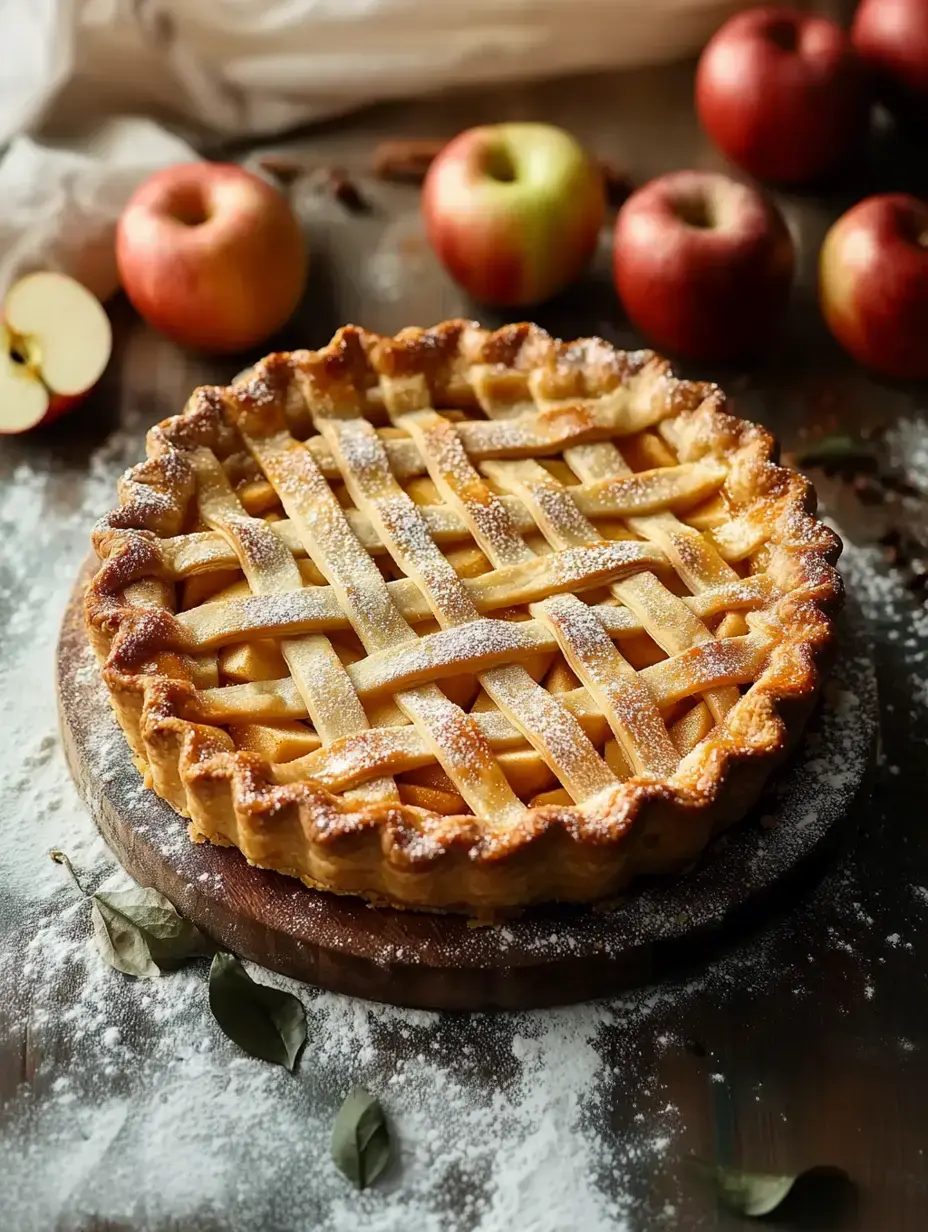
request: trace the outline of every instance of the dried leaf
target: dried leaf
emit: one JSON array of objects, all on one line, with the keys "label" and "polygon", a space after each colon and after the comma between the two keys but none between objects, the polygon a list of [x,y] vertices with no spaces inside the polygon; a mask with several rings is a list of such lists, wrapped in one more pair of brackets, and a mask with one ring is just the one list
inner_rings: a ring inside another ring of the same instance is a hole
[{"label": "dried leaf", "polygon": [[229,953],[216,953],[209,974],[209,1004],[214,1018],[224,1033],[250,1055],[282,1066],[292,1071],[307,1034],[305,1010],[298,998],[282,990],[258,983],[251,978],[238,958]]},{"label": "dried leaf", "polygon": [[91,899],[91,914],[95,938],[101,955],[114,968],[139,978],[155,978],[164,970],[178,965],[187,959],[211,953],[213,947],[192,923],[181,917],[168,899],[152,888],[135,888],[130,890],[98,893]]},{"label": "dried leaf", "polygon": [[340,1108],[333,1126],[331,1149],[333,1159],[339,1169],[360,1189],[365,1189],[380,1177],[391,1161],[392,1148],[388,1121],[378,1099],[356,1085],[349,1093]]},{"label": "dried leaf", "polygon": [[800,1183],[804,1186],[818,1182],[830,1185],[839,1180],[845,1187],[851,1185],[848,1176],[839,1169],[820,1165],[794,1174],[773,1174],[749,1172],[693,1158],[691,1162],[701,1176],[713,1185],[719,1202],[733,1214],[756,1219],[770,1214],[779,1209]]},{"label": "dried leaf", "polygon": [[127,918],[104,902],[93,899],[91,903],[91,916],[94,935],[98,950],[106,962],[115,969],[141,979],[156,978],[161,974],[160,969],[153,959],[142,932]]}]

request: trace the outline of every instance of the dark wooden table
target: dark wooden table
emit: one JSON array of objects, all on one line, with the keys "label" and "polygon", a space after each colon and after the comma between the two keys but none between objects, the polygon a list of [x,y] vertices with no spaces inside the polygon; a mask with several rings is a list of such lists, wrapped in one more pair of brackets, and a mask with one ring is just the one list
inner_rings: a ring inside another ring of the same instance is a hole
[{"label": "dark wooden table", "polygon": [[[759,1170],[788,1171],[819,1163],[840,1165],[855,1179],[858,1203],[829,1225],[868,1232],[919,1232],[928,1226],[928,1177],[923,1150],[928,1134],[928,999],[924,971],[928,955],[928,864],[925,763],[928,738],[928,624],[922,594],[907,589],[904,573],[885,564],[878,541],[895,527],[924,536],[926,499],[904,494],[864,505],[849,484],[818,475],[826,507],[856,546],[848,555],[849,576],[872,627],[882,694],[883,756],[860,836],[823,883],[759,936],[744,938],[740,962],[707,981],[703,992],[656,1007],[632,1042],[619,1015],[602,1036],[619,1075],[605,1103],[616,1152],[639,1140],[662,1107],[675,1105],[677,1130],[671,1154],[631,1175],[629,1227],[638,1232],[667,1228],[718,1230],[738,1227],[691,1178],[682,1159],[689,1152]],[[478,315],[488,325],[503,319],[468,305],[437,268],[421,237],[415,189],[378,183],[368,173],[372,149],[381,137],[447,135],[470,124],[509,117],[550,120],[574,130],[596,153],[627,168],[637,181],[672,168],[724,166],[699,132],[691,108],[690,65],[458,96],[432,104],[391,105],[275,144],[315,165],[345,167],[373,208],[356,216],[304,178],[291,188],[312,248],[312,272],[305,302],[278,345],[319,346],[347,320],[384,332],[461,314]],[[777,194],[798,244],[799,276],[787,331],[756,369],[712,371],[735,395],[738,412],[769,424],[790,449],[825,428],[887,429],[887,449],[916,487],[925,485],[925,393],[872,382],[839,353],[820,323],[813,294],[817,251],[824,231],[840,209],[869,190],[928,188],[928,158],[886,137],[862,153],[858,167],[827,195]],[[56,477],[55,515],[65,525],[71,508],[67,485],[117,424],[140,436],[145,426],[178,409],[194,383],[227,380],[247,362],[194,359],[156,337],[118,305],[116,355],[93,407],[46,432],[0,445],[0,480],[11,485],[17,463],[52,469]],[[540,323],[564,337],[596,332],[624,344],[641,345],[623,320],[609,281],[606,244],[591,278],[536,314]],[[30,1081],[27,1034],[0,1047],[0,1140],[7,1108]],[[183,1221],[184,1229],[247,1227],[231,1218]],[[141,1221],[137,1232],[159,1232],[170,1225]],[[402,1228],[402,1180],[392,1196]],[[100,1218],[79,1224],[82,1229],[116,1227]],[[468,1029],[459,1023],[448,1029],[461,1041]],[[73,536],[63,539],[78,569]],[[16,935],[10,916],[2,935]]]}]

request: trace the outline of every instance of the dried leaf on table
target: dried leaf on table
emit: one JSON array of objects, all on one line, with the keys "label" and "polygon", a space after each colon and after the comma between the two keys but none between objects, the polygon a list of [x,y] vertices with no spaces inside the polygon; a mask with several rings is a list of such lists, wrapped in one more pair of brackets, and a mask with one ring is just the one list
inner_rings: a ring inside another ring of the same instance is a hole
[{"label": "dried leaf on table", "polygon": [[362,1190],[378,1179],[389,1165],[393,1153],[388,1122],[380,1102],[362,1088],[355,1086],[349,1093],[338,1112],[333,1128],[331,1148],[333,1160],[346,1177]]},{"label": "dried leaf on table", "polygon": [[130,890],[98,893],[91,898],[91,913],[95,939],[102,957],[115,969],[140,978],[153,978],[188,959],[209,954],[214,948],[192,923],[181,917],[169,900],[154,889],[137,887]]},{"label": "dried leaf on table", "polygon": [[305,1009],[298,998],[287,992],[253,981],[238,958],[228,953],[216,953],[209,974],[209,1005],[214,1018],[225,1034],[245,1051],[256,1058],[280,1065],[292,1071],[307,1036]]}]

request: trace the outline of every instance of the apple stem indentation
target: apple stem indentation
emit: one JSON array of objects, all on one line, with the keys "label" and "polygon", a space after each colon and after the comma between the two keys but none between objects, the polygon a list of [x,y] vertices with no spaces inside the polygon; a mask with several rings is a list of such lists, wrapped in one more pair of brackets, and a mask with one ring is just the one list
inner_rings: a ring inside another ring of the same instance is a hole
[{"label": "apple stem indentation", "polygon": [[499,145],[494,145],[487,148],[485,158],[484,168],[486,173],[490,178],[502,183],[513,183],[517,177],[516,168],[510,152],[506,147]]},{"label": "apple stem indentation", "polygon": [[695,229],[712,229],[716,226],[717,220],[714,205],[708,198],[701,196],[690,196],[680,198],[677,203],[677,212],[680,219],[687,225]]},{"label": "apple stem indentation", "polygon": [[203,195],[199,190],[177,193],[173,200],[169,203],[168,210],[169,215],[176,221],[187,227],[195,228],[208,222],[211,216],[211,212]]},{"label": "apple stem indentation", "polygon": [[795,22],[787,17],[778,17],[767,27],[766,34],[767,39],[779,49],[785,52],[795,52],[798,48],[799,31]]}]

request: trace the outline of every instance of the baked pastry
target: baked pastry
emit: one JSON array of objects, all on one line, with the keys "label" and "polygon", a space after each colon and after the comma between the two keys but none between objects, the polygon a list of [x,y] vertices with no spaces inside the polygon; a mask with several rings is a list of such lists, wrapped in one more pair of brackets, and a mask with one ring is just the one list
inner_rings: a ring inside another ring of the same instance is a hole
[{"label": "baked pastry", "polygon": [[814,702],[841,592],[838,537],[814,518],[814,493],[806,479],[775,464],[770,434],[727,414],[717,386],[675,379],[666,361],[647,351],[624,353],[595,337],[565,344],[527,323],[487,332],[471,322],[454,321],[385,338],[347,326],[322,350],[271,355],[227,388],[196,389],[184,412],[149,431],[147,460],[121,478],[118,505],[94,530],[101,565],[86,594],[87,624],[119,720],[149,785],[189,820],[191,838],[238,846],[249,861],[319,887],[410,907],[484,913],[549,900],[591,901],[615,893],[637,874],[680,870],[697,857],[714,833],[742,817],[799,732]]}]

